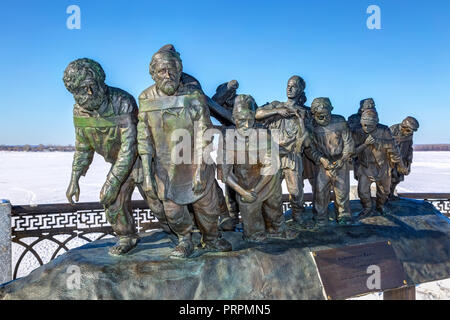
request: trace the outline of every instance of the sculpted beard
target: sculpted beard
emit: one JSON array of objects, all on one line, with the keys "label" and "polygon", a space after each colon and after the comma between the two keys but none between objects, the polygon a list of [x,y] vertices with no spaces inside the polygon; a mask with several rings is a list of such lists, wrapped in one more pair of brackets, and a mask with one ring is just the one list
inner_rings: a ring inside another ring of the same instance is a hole
[{"label": "sculpted beard", "polygon": [[163,92],[168,95],[172,95],[175,93],[179,86],[179,80],[168,79],[164,79],[157,83],[157,88]]},{"label": "sculpted beard", "polygon": [[104,88],[95,88],[97,89],[93,89],[93,93],[94,94],[90,95],[86,93],[75,94],[74,97],[78,105],[87,110],[92,111],[99,109],[99,108],[103,102],[105,97],[105,90],[102,89]]}]

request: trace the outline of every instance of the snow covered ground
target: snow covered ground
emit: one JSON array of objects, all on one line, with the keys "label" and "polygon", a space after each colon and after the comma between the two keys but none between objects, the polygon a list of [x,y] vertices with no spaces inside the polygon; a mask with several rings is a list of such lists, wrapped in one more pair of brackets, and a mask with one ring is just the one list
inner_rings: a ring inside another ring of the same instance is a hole
[{"label": "snow covered ground", "polygon": [[[53,203],[67,203],[65,196],[66,189],[69,182],[73,153],[59,152],[41,152],[33,153],[0,151],[0,199],[9,199],[13,205],[19,205]],[[415,152],[411,175],[407,176],[405,181],[399,185],[398,192],[450,193],[450,152]],[[80,180],[80,187],[81,191],[80,202],[98,201],[100,190],[110,167],[100,156],[96,155],[87,175]],[[450,299],[450,279],[424,284],[417,287],[417,299]],[[36,267],[36,262],[26,260],[25,266],[19,275],[24,275]],[[370,294],[356,299],[382,299],[382,294]],[[13,260],[17,259],[21,249],[16,247],[13,256]],[[75,247],[84,243],[76,240],[69,247]],[[136,190],[132,199],[141,199],[140,195]],[[306,182],[305,192],[311,192],[311,186]],[[351,179],[351,185],[356,186],[357,182]],[[49,257],[45,257],[44,262],[48,261]],[[288,193],[284,185],[284,193]],[[45,247],[39,249],[45,251]]]}]

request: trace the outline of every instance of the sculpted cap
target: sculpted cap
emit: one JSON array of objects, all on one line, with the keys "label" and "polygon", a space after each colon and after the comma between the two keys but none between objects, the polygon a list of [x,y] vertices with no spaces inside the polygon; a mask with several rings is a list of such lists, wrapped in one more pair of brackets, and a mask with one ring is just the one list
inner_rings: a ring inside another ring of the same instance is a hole
[{"label": "sculpted cap", "polygon": [[378,124],[379,122],[378,114],[376,110],[374,109],[367,109],[363,111],[361,115],[361,121],[363,121],[369,123],[373,123]]},{"label": "sculpted cap", "polygon": [[419,127],[419,122],[413,117],[409,116],[403,120],[401,124],[402,126],[407,127],[414,131],[417,131]]},{"label": "sculpted cap", "polygon": [[319,112],[325,109],[327,109],[328,112],[331,112],[333,109],[330,99],[326,97],[322,97],[318,98],[315,98],[311,104],[311,113],[314,114],[314,113]]},{"label": "sculpted cap", "polygon": [[363,111],[367,109],[375,109],[375,103],[373,99],[374,98],[368,98],[360,101],[360,107],[358,111],[359,114],[362,114]]},{"label": "sculpted cap", "polygon": [[257,108],[257,105],[254,99],[251,95],[239,94],[241,95],[237,95],[234,102],[233,115],[237,113],[246,112],[255,112]]},{"label": "sculpted cap", "polygon": [[182,61],[180,57],[180,54],[177,52],[172,44],[167,44],[160,48],[153,56],[151,61],[149,70],[151,75],[153,75],[156,65],[161,61],[173,61],[176,63],[178,71],[182,72]]}]

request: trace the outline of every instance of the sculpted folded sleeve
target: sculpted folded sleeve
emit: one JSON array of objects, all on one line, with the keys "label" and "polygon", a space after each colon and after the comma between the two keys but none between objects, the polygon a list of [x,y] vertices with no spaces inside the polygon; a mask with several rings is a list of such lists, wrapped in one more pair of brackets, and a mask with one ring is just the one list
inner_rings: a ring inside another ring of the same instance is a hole
[{"label": "sculpted folded sleeve", "polygon": [[145,113],[140,112],[138,117],[137,134],[138,152],[140,156],[146,155],[152,158],[154,154],[154,149],[152,143],[151,133],[147,123]]},{"label": "sculpted folded sleeve", "polygon": [[210,117],[207,101],[206,97],[198,91],[196,99],[192,100],[196,104],[197,113],[196,117],[197,125],[197,130],[195,138],[195,152],[196,160],[198,164],[202,163],[203,158],[203,151],[210,145],[211,141],[204,139],[205,131],[212,127],[212,123]]},{"label": "sculpted folded sleeve", "polygon": [[390,130],[386,129],[384,132],[384,136],[383,138],[385,142],[385,146],[389,159],[391,163],[397,163],[401,162],[401,157],[400,152],[393,138]]},{"label": "sculpted folded sleeve", "polygon": [[94,149],[90,145],[85,136],[82,128],[76,128],[76,132],[75,152],[73,160],[72,168],[73,174],[77,177],[84,176],[86,173],[89,167],[92,162],[94,154]]},{"label": "sculpted folded sleeve", "polygon": [[122,183],[125,181],[131,171],[134,164],[137,156],[136,135],[136,127],[131,115],[130,115],[129,121],[119,127],[121,138],[121,145],[116,162],[113,165],[110,171],[110,175],[111,174]]},{"label": "sculpted folded sleeve", "polygon": [[342,137],[344,144],[343,153],[342,157],[345,159],[351,157],[355,150],[355,143],[347,123],[344,122],[343,125],[344,127],[342,133]]}]

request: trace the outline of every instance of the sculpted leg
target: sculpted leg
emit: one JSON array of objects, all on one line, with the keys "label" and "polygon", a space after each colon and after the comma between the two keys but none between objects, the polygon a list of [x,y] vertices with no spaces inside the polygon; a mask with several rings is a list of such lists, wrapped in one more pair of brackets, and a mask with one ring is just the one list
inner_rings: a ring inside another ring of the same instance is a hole
[{"label": "sculpted leg", "polygon": [[138,183],[138,189],[141,195],[146,201],[150,209],[156,218],[157,218],[160,225],[164,232],[168,233],[172,233],[174,232],[170,229],[164,210],[163,202],[158,199],[153,199],[145,194],[146,193],[142,190],[142,186]]},{"label": "sculpted leg", "polygon": [[316,191],[315,200],[315,207],[316,211],[315,218],[316,226],[319,227],[326,226],[328,223],[328,206],[330,202],[331,180],[326,171],[323,167],[320,167],[316,180],[315,193]]},{"label": "sculpted leg", "polygon": [[351,214],[349,197],[350,189],[349,173],[348,166],[344,165],[341,169],[337,170],[336,175],[333,180],[335,199],[335,207],[337,208],[338,216],[338,222],[345,224],[352,222],[352,216]]},{"label": "sculpted leg", "polygon": [[238,200],[239,202],[239,206],[241,209],[242,222],[244,231],[244,239],[248,241],[255,242],[261,242],[266,240],[266,236],[265,223],[261,212],[262,208],[262,202],[257,200],[256,202],[250,203],[246,203]]},{"label": "sculpted leg", "polygon": [[239,210],[236,197],[236,193],[230,186],[226,185],[225,186],[225,197],[226,205],[227,205],[230,216],[233,220],[234,218],[236,222],[237,223],[239,219]]},{"label": "sculpted leg", "polygon": [[186,258],[193,253],[194,247],[191,238],[191,233],[193,226],[193,222],[189,213],[187,209],[187,206],[179,205],[170,200],[164,200],[163,203],[168,223],[171,229],[175,232],[179,239],[179,243],[171,253],[171,257],[180,258]]},{"label": "sculpted leg", "polygon": [[305,210],[303,204],[303,179],[298,171],[289,169],[284,169],[283,172],[289,194],[290,194],[290,202],[292,210],[292,216],[293,220],[299,223],[303,223],[303,219],[302,214]]},{"label": "sculpted leg", "polygon": [[389,174],[386,174],[381,180],[377,181],[376,185],[377,185],[376,206],[376,210],[381,214],[386,214],[387,212],[385,205],[387,201],[390,192],[391,182],[391,178]]},{"label": "sculpted leg", "polygon": [[231,251],[231,244],[223,238],[219,239],[218,222],[219,213],[218,203],[218,194],[216,189],[213,185],[204,197],[193,203],[195,218],[202,235],[202,246],[211,249],[222,251]]},{"label": "sculpted leg", "polygon": [[370,188],[372,182],[370,180],[366,175],[362,173],[358,173],[358,195],[360,199],[363,209],[360,213],[359,216],[363,218],[363,217],[370,216],[372,212],[372,202]]},{"label": "sculpted leg", "polygon": [[131,178],[128,178],[123,185],[122,185],[118,196],[113,204],[105,209],[106,218],[119,238],[117,244],[110,248],[109,253],[113,255],[121,255],[126,253],[136,246],[139,239],[136,230],[134,220],[132,213],[131,198],[134,188],[134,183]]},{"label": "sculpted leg", "polygon": [[267,232],[267,237],[273,238],[286,239],[292,239],[296,237],[297,233],[287,228],[284,217],[282,207],[282,198],[281,187],[274,190],[268,198],[263,202],[262,207],[262,215],[264,219],[265,225]]},{"label": "sculpted leg", "polygon": [[215,185],[217,192],[220,215],[219,214],[220,220],[219,229],[223,231],[234,231],[236,226],[236,220],[231,217],[229,212],[228,209],[225,197],[222,189],[219,185],[217,181],[215,181]]}]

